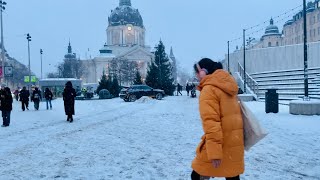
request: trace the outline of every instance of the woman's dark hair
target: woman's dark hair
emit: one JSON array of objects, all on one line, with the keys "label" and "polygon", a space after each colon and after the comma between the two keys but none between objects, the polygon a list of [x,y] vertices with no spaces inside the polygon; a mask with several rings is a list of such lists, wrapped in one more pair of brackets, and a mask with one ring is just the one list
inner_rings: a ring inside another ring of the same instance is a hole
[{"label": "woman's dark hair", "polygon": [[221,62],[216,62],[208,58],[204,58],[202,59],[196,64],[194,64],[194,69],[196,73],[200,73],[198,71],[197,64],[199,65],[201,69],[207,69],[205,70],[209,73],[206,74],[211,74],[215,72],[215,71],[219,69],[223,69],[223,66]]}]

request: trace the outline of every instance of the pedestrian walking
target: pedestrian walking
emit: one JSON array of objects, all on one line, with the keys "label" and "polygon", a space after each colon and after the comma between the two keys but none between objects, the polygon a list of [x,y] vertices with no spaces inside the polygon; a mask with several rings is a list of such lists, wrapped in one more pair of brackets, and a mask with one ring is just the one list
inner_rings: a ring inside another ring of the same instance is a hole
[{"label": "pedestrian walking", "polygon": [[19,101],[19,88],[15,90],[14,93],[14,94],[16,101]]},{"label": "pedestrian walking", "polygon": [[211,177],[224,177],[228,180],[238,180],[241,178],[238,176],[244,172],[244,149],[243,126],[243,122],[237,96],[238,88],[236,81],[230,74],[222,69],[222,64],[219,62],[215,62],[208,58],[204,58],[194,65],[194,69],[200,82],[199,86],[197,87],[200,92],[199,103],[199,108],[204,134],[201,139],[202,139],[196,150],[196,156],[192,163],[193,171],[191,175],[192,180],[208,179]]},{"label": "pedestrian walking", "polygon": [[39,110],[40,101],[42,100],[41,91],[37,88],[39,87],[35,87],[34,91],[33,92],[31,97],[31,101],[35,102],[34,103],[34,106],[35,110]]},{"label": "pedestrian walking", "polygon": [[53,96],[53,94],[48,87],[47,89],[46,87],[45,92],[46,105],[47,111],[49,109],[49,105],[50,105],[50,109],[52,109],[52,103],[51,103]]},{"label": "pedestrian walking", "polygon": [[5,88],[1,90],[1,104],[0,108],[2,112],[3,123],[2,127],[6,127],[10,125],[10,115],[11,115],[13,99],[10,88],[9,87],[5,87]]},{"label": "pedestrian walking", "polygon": [[188,82],[186,86],[187,96],[189,96],[189,93],[191,89],[191,87]]},{"label": "pedestrian walking", "polygon": [[177,87],[177,97],[179,93],[182,97],[182,95],[181,90],[182,92],[182,87],[178,82]]},{"label": "pedestrian walking", "polygon": [[71,81],[68,81],[65,85],[64,92],[63,90],[63,95],[64,105],[65,113],[67,116],[67,121],[71,122],[69,123],[73,122],[73,116],[75,113],[75,100],[76,94],[75,90],[72,85]]},{"label": "pedestrian walking", "polygon": [[29,92],[26,88],[25,85],[20,92],[19,95],[22,106],[22,110],[25,111],[25,109],[30,110],[28,109],[29,101],[30,94]]}]

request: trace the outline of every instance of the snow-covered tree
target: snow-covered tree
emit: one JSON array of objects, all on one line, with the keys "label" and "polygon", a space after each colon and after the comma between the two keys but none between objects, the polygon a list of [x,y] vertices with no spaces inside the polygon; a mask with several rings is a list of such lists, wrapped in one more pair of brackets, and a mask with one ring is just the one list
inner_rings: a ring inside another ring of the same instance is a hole
[{"label": "snow-covered tree", "polygon": [[143,84],[142,79],[142,78],[139,71],[137,69],[136,74],[133,84],[136,85],[138,85]]},{"label": "snow-covered tree", "polygon": [[106,89],[110,92],[111,87],[111,83],[110,78],[107,77],[104,70],[103,69],[103,74],[100,81],[98,86],[97,89],[97,94],[99,94],[100,90],[105,89]]},{"label": "snow-covered tree", "polygon": [[165,47],[162,42],[161,39],[155,51],[155,58],[154,60],[149,66],[146,79],[146,84],[154,88],[156,88],[163,89],[167,95],[173,95],[174,89],[175,91],[174,79],[172,73],[172,67],[170,62],[168,56],[165,51]]}]

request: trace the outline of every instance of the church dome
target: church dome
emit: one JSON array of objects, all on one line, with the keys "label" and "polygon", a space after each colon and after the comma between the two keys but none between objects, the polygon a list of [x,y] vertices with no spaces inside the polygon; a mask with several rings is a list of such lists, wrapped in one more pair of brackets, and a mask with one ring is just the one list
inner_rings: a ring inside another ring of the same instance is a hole
[{"label": "church dome", "polygon": [[138,10],[131,7],[131,1],[129,0],[120,0],[119,6],[112,11],[111,14],[108,19],[109,23],[109,26],[115,26],[126,25],[130,24],[134,26],[138,26],[142,28],[144,27],[143,24],[143,20]]},{"label": "church dome", "polygon": [[273,19],[270,20],[270,25],[268,26],[267,27],[265,31],[265,35],[273,35],[280,34],[279,31],[278,27],[275,25],[274,24]]},{"label": "church dome", "polygon": [[70,41],[69,42],[68,49],[68,53],[64,56],[66,60],[67,59],[76,59],[76,54],[74,53],[72,53],[72,49]]}]

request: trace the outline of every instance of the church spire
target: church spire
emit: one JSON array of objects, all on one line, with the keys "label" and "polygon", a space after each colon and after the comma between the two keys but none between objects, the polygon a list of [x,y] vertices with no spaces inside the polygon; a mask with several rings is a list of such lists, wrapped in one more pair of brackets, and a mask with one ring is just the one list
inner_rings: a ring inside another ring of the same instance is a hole
[{"label": "church spire", "polygon": [[173,48],[171,46],[170,53],[170,57],[175,57],[173,53]]},{"label": "church spire", "polygon": [[120,6],[125,6],[126,5],[127,6],[131,6],[131,0],[120,0],[119,5]]},{"label": "church spire", "polygon": [[270,20],[270,25],[273,25],[274,23],[274,21],[272,17]]},{"label": "church spire", "polygon": [[71,46],[70,39],[69,39],[68,52],[70,55],[72,52],[72,47]]}]

